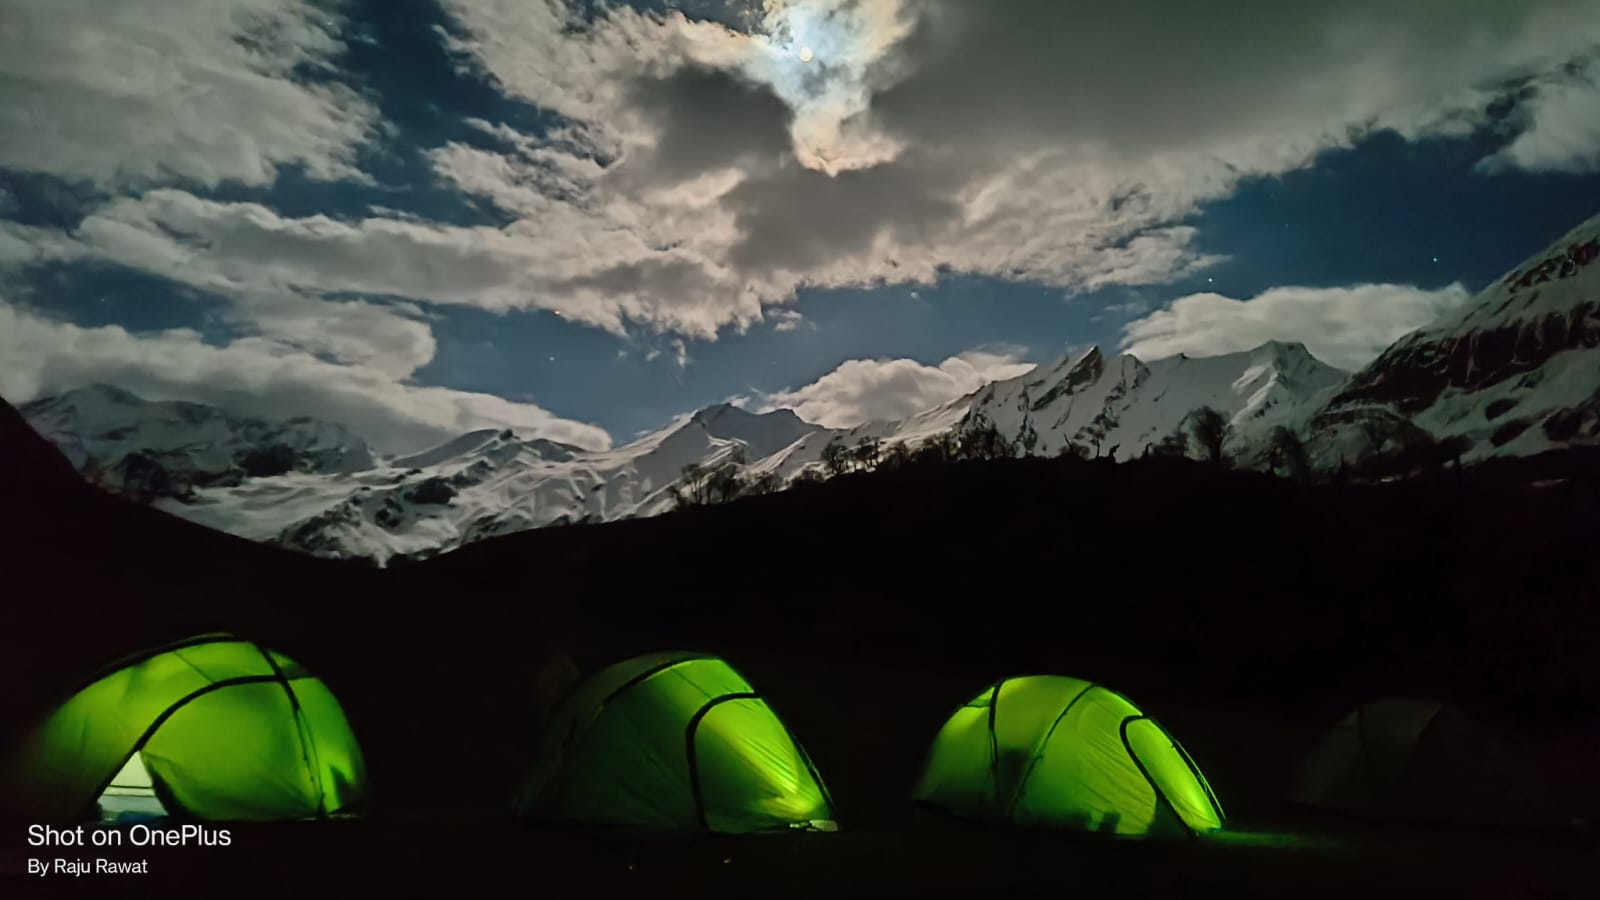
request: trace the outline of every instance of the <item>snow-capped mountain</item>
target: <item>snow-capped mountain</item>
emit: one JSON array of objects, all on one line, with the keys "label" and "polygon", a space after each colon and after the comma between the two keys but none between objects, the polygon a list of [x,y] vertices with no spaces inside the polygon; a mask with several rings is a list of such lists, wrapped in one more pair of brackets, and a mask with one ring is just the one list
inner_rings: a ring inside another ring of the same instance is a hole
[{"label": "snow-capped mountain", "polygon": [[717,465],[741,452],[748,461],[773,456],[817,429],[786,410],[759,416],[731,406],[715,406],[679,420],[628,445],[605,451],[591,451],[542,439],[525,440],[508,431],[477,431],[421,453],[389,459],[369,469],[336,473],[296,472],[201,489],[185,500],[163,499],[158,505],[172,513],[221,530],[322,555],[369,559],[381,564],[395,556],[423,557],[491,536],[562,523],[611,520],[659,513],[673,507],[671,490],[688,464]]},{"label": "snow-capped mountain", "polygon": [[396,556],[422,557],[494,535],[568,522],[607,521],[670,510],[687,465],[710,469],[737,462],[744,477],[782,485],[822,465],[823,451],[832,441],[915,445],[986,420],[1027,454],[1138,457],[1180,429],[1196,408],[1212,407],[1230,419],[1227,455],[1248,466],[1261,463],[1272,428],[1284,425],[1304,436],[1314,464],[1327,469],[1423,437],[1454,442],[1467,462],[1493,455],[1525,455],[1556,447],[1600,443],[1600,222],[1597,215],[1484,291],[1468,306],[1398,341],[1366,368],[1351,376],[1316,359],[1301,344],[1270,342],[1245,352],[1202,358],[1181,355],[1148,362],[1091,349],[901,420],[873,422],[840,431],[806,423],[789,410],[757,414],[729,405],[711,406],[621,447],[599,452],[495,430],[472,432],[420,453],[380,460],[360,438],[339,426],[301,418],[278,423],[236,417],[200,403],[147,402],[116,388],[96,386],[25,405],[21,413],[91,480],[210,527],[323,555],[386,561]]},{"label": "snow-capped mountain", "polygon": [[342,426],[300,417],[277,423],[235,416],[208,405],[178,401],[150,402],[112,386],[94,385],[21,406],[20,411],[35,429],[52,441],[86,478],[111,490],[145,500],[189,496],[198,488],[240,484],[247,479],[290,472],[328,474],[369,470],[376,462],[365,442]]},{"label": "snow-capped mountain", "polygon": [[1231,416],[1243,434],[1282,418],[1339,382],[1341,375],[1295,345],[1269,344],[1250,352],[1206,359],[1175,358],[1146,364],[1128,355],[1108,362],[1097,350],[983,389],[910,418],[838,430],[812,425],[786,409],[758,415],[727,404],[709,407],[624,446],[600,452],[494,430],[472,432],[420,453],[377,460],[359,439],[336,427],[300,419],[278,425],[231,417],[216,408],[186,403],[147,403],[123,391],[96,386],[24,406],[31,424],[59,445],[79,469],[103,486],[155,502],[160,508],[209,527],[322,555],[385,562],[396,556],[423,557],[491,536],[562,523],[611,520],[664,513],[675,504],[672,492],[691,463],[710,469],[741,458],[743,476],[790,482],[804,470],[820,468],[823,449],[836,439],[852,445],[864,437],[912,445],[955,430],[979,414],[1035,455],[1053,454],[1069,442],[1127,459],[1173,431],[1192,408],[1210,404]]},{"label": "snow-capped mountain", "polygon": [[1349,381],[1308,423],[1315,454],[1323,464],[1364,452],[1372,442],[1404,441],[1408,433],[1427,432],[1433,439],[1457,441],[1467,462],[1491,456],[1527,455],[1554,448],[1600,443],[1600,215],[1590,219],[1486,289],[1463,308],[1399,340]]},{"label": "snow-capped mountain", "polygon": [[1177,356],[1146,363],[1130,355],[1108,359],[1098,347],[1008,380],[992,383],[966,396],[903,420],[870,423],[844,430],[819,429],[783,452],[758,462],[753,472],[774,471],[788,480],[804,468],[820,464],[822,449],[835,438],[852,445],[864,438],[912,445],[961,427],[980,415],[1026,454],[1051,457],[1071,445],[1083,455],[1134,459],[1182,427],[1187,416],[1201,406],[1213,407],[1228,417],[1232,426],[1229,448],[1236,456],[1246,455],[1277,423],[1298,427],[1342,384],[1349,374],[1315,359],[1302,344],[1270,342],[1249,351],[1204,358]]},{"label": "snow-capped mountain", "polygon": [[1232,445],[1248,446],[1262,438],[1274,424],[1291,424],[1309,407],[1335,390],[1348,374],[1316,359],[1300,344],[1270,342],[1246,352],[1199,358],[1180,355],[1146,363],[1130,355],[1107,359],[1097,347],[1073,360],[980,389],[972,407],[1028,452],[1037,455],[1054,455],[1072,444],[1094,456],[1107,456],[1122,460],[1135,458],[1181,428],[1187,416],[1200,407],[1212,407],[1230,418]]}]

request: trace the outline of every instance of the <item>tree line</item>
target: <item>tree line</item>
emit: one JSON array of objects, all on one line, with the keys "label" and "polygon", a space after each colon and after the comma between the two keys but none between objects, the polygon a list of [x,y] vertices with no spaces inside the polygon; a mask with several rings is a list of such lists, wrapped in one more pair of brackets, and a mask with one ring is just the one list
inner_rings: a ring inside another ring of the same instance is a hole
[{"label": "tree line", "polygon": [[[853,444],[836,435],[820,452],[821,466],[802,469],[791,482],[796,485],[812,484],[841,475],[965,461],[986,461],[1031,455],[1035,440],[1011,440],[983,413],[974,411],[957,427],[913,445],[903,441],[886,442],[875,436],[862,436]],[[1326,478],[1337,484],[1349,479],[1441,472],[1453,462],[1457,472],[1467,443],[1459,438],[1437,441],[1420,428],[1405,429],[1374,420],[1360,423],[1367,450],[1357,461],[1341,462]],[[743,473],[747,462],[742,449],[738,448],[713,465],[691,464],[683,467],[679,481],[670,489],[678,507],[706,506],[784,490],[785,480],[773,470],[752,477]],[[1225,448],[1234,433],[1228,416],[1213,407],[1204,406],[1191,411],[1168,435],[1145,448],[1144,458],[1195,459],[1220,469],[1234,465]],[[1319,478],[1302,437],[1289,427],[1280,424],[1270,431],[1261,456],[1253,462],[1272,474],[1306,485]],[[1100,438],[1092,438],[1089,444],[1069,441],[1056,452],[1056,458],[1074,460],[1115,459],[1118,445],[1102,450]],[[1022,437],[1033,433],[1025,424]]]},{"label": "tree line", "polygon": [[[978,461],[1018,457],[1018,443],[1007,439],[995,424],[980,412],[966,418],[958,429],[941,433],[914,446],[901,442],[885,442],[874,436],[863,436],[852,445],[837,435],[821,450],[821,467],[806,467],[792,479],[795,485],[815,483],[837,476],[860,472],[883,471],[912,466],[958,461]],[[683,467],[677,482],[669,490],[678,508],[716,505],[744,497],[773,493],[784,488],[784,479],[772,470],[753,477],[744,473],[747,461],[741,447],[711,465],[692,463]]]}]

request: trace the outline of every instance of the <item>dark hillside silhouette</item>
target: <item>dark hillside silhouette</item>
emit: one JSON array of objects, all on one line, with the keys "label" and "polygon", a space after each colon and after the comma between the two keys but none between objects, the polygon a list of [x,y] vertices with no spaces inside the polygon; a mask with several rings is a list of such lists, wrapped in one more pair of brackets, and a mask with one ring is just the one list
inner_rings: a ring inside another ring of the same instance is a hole
[{"label": "dark hillside silhouette", "polygon": [[[875,895],[989,892],[999,878],[1057,885],[1064,865],[1095,893],[1224,891],[1227,896],[1343,896],[1391,882],[1385,871],[1452,872],[1457,857],[1493,860],[1502,877],[1462,871],[1450,883],[1496,886],[1493,896],[1515,896],[1531,870],[1545,883],[1588,883],[1587,845],[1522,845],[1503,858],[1448,846],[1352,859],[1290,851],[1180,851],[914,824],[904,800],[935,728],[973,688],[1013,672],[1058,671],[1115,684],[1179,733],[1244,830],[1275,827],[1288,774],[1308,740],[1359,699],[1415,691],[1511,710],[1550,732],[1571,731],[1552,759],[1591,795],[1592,717],[1600,692],[1592,528],[1600,503],[1591,457],[1551,457],[1390,484],[1312,485],[1175,458],[1123,464],[1070,457],[953,462],[929,452],[866,472],[643,520],[545,529],[486,541],[432,560],[386,570],[323,560],[219,534],[89,487],[8,408],[0,408],[0,572],[4,594],[0,739],[8,739],[102,662],[171,638],[222,628],[271,645],[306,663],[335,691],[367,753],[373,819],[345,827],[241,831],[236,853],[166,856],[167,872],[192,882],[235,883],[240,871],[293,870],[311,884],[358,877],[411,885],[412,867],[385,869],[398,858],[458,877],[462,858],[523,861],[476,868],[469,882],[524,885],[528,867],[588,886],[581,895],[616,896],[642,884],[701,884],[708,871],[738,885],[728,895],[817,895],[816,872],[852,871]],[[517,828],[506,819],[509,793],[534,750],[552,669],[590,670],[628,655],[672,646],[718,652],[736,661],[800,734],[838,801],[847,832],[807,844],[598,842],[590,832]],[[447,758],[449,789],[414,785]]]},{"label": "dark hillside silhouette", "polygon": [[[474,545],[401,571],[498,595],[535,596],[554,570],[571,571],[576,604],[598,627],[718,638],[955,666],[1105,666],[1110,676],[1152,679],[1155,689],[1263,696],[1359,688],[1360,681],[1408,679],[1420,686],[1561,707],[1600,698],[1598,658],[1600,557],[1588,550],[1588,523],[1600,519],[1600,482],[1585,474],[1554,488],[1531,486],[1516,473],[1547,465],[1582,472],[1584,459],[1506,463],[1450,479],[1312,487],[1258,473],[1218,471],[1203,463],[1158,458],[1119,465],[1029,458],[978,463],[916,464],[654,519],[528,532]],[[1556,641],[1566,650],[1538,660],[1533,649]]]}]

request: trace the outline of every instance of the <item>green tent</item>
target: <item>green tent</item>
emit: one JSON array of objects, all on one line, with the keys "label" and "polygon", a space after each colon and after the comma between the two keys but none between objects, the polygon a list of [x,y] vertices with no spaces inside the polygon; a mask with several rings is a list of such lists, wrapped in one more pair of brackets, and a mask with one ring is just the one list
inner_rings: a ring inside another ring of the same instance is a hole
[{"label": "green tent", "polygon": [[1156,723],[1120,694],[1089,682],[1064,676],[1040,675],[1005,679],[990,686],[952,715],[935,739],[913,799],[923,804],[980,821],[1077,828],[1121,835],[1193,834],[1220,829],[1224,814],[1204,778],[1182,747]]},{"label": "green tent", "polygon": [[1396,698],[1370,702],[1352,711],[1323,736],[1298,770],[1288,796],[1294,803],[1366,818],[1439,824],[1540,827],[1568,824],[1528,760],[1522,758],[1509,741],[1456,705],[1423,699]]},{"label": "green tent", "polygon": [[670,830],[742,833],[784,829],[832,829],[830,799],[808,756],[763,699],[723,659],[680,651],[642,656],[608,667],[578,683],[552,713],[542,746],[516,801],[522,817]]},{"label": "green tent", "polygon": [[219,634],[198,637],[123,660],[71,696],[29,733],[0,766],[0,790],[9,806],[39,822],[71,821],[92,815],[98,801],[105,809],[144,809],[208,820],[275,820],[317,818],[352,812],[365,791],[363,758],[341,708],[327,686],[291,659],[234,636]]}]

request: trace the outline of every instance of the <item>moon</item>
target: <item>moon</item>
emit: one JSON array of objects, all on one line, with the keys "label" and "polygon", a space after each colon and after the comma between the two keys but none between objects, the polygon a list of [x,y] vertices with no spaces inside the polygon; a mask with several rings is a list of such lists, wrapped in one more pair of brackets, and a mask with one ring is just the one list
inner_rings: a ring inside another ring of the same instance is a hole
[{"label": "moon", "polygon": [[799,53],[799,58],[802,63],[808,63],[812,61],[814,57],[813,50],[809,47],[802,47]]}]

